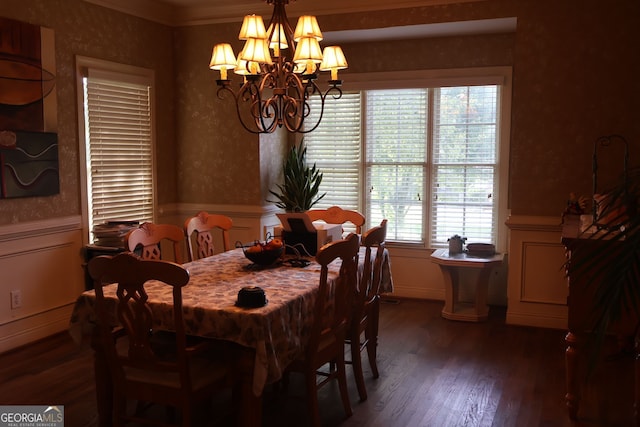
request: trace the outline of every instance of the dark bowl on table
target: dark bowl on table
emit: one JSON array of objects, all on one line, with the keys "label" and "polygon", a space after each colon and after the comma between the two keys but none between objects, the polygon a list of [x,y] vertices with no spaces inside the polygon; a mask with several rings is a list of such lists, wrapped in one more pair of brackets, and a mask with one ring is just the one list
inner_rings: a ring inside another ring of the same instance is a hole
[{"label": "dark bowl on table", "polygon": [[253,308],[261,307],[267,304],[266,294],[262,288],[254,286],[250,286],[248,287],[243,287],[238,293],[236,305],[240,307]]},{"label": "dark bowl on table", "polygon": [[282,255],[284,251],[284,246],[278,247],[271,247],[273,248],[264,247],[259,251],[251,251],[249,247],[243,247],[243,252],[246,258],[258,265],[267,266],[274,264]]}]

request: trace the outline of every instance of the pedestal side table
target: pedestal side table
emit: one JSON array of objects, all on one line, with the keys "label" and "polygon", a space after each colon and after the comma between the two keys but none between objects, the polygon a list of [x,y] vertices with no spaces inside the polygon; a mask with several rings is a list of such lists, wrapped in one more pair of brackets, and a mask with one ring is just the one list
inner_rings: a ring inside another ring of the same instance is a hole
[{"label": "pedestal side table", "polygon": [[[488,284],[492,268],[502,264],[504,256],[503,254],[494,254],[490,256],[472,256],[465,252],[458,254],[450,255],[448,249],[437,249],[431,255],[432,261],[439,265],[443,275],[445,284],[445,304],[441,314],[445,319],[474,322],[479,322],[487,319],[489,310],[487,304]],[[475,287],[475,301],[471,303],[459,302],[460,269],[474,269],[479,270]]]}]

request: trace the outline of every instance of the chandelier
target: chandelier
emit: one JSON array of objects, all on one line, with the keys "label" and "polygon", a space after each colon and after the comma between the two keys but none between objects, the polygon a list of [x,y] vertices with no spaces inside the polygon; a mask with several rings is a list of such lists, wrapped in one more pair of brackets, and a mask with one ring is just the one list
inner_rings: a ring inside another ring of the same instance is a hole
[{"label": "chandelier", "polygon": [[[315,16],[300,16],[294,31],[287,18],[285,6],[290,0],[265,0],[269,4],[273,4],[273,14],[266,30],[261,16],[245,15],[238,38],[246,43],[236,59],[230,43],[222,43],[214,46],[210,65],[211,69],[220,71],[220,79],[216,80],[218,87],[217,95],[222,100],[227,93],[233,97],[240,122],[247,131],[258,134],[271,133],[283,126],[291,133],[307,133],[316,129],[322,119],[326,99],[329,94],[337,100],[343,95],[340,86],[342,81],[338,79],[338,70],[348,68],[345,57],[340,46],[328,46],[321,51],[319,43],[323,38]],[[316,123],[304,123],[311,111],[309,101],[312,96],[318,96],[320,101]],[[317,84],[318,70],[332,72],[324,93]],[[228,74],[229,69],[244,77],[243,81],[236,91]]]}]

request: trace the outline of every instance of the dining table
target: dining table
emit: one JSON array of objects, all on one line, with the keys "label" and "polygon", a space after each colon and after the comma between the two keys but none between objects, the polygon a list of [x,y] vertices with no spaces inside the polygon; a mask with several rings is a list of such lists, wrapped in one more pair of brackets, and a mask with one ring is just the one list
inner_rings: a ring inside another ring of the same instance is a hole
[{"label": "dining table", "polygon": [[[182,289],[183,313],[186,333],[195,336],[232,342],[240,349],[236,365],[241,406],[238,415],[238,426],[257,426],[261,424],[262,412],[262,394],[265,386],[279,380],[287,366],[298,356],[306,344],[319,284],[320,266],[313,257],[302,259],[287,255],[273,265],[261,266],[254,264],[245,257],[242,247],[184,264],[190,275],[189,283]],[[96,320],[94,310],[95,294],[93,290],[86,290],[77,299],[70,319],[69,332],[77,343],[90,342]],[[171,331],[173,327],[172,289],[152,280],[144,284],[148,295],[148,303],[153,313],[155,329]],[[111,385],[105,362],[98,348],[94,347],[99,424],[111,426]],[[248,308],[237,305],[238,292],[246,287],[261,287],[264,291],[267,302],[263,307]],[[388,250],[384,248],[381,294],[394,291]],[[113,301],[114,319],[116,307],[115,284],[104,286],[105,299]],[[329,284],[334,283],[339,273],[340,261],[336,260],[329,265]],[[362,271],[366,248],[361,247],[359,254],[359,266]],[[375,256],[376,250],[372,249],[371,257]]]}]

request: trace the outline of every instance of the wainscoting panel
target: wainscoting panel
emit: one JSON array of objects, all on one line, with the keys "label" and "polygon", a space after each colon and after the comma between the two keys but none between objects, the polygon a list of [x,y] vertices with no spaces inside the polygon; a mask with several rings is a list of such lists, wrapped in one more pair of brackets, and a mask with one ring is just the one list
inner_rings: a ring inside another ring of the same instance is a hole
[{"label": "wainscoting panel", "polygon": [[[0,353],[67,329],[73,305],[77,297],[84,289],[84,275],[82,249],[82,234],[79,216],[32,222],[0,227],[0,329]],[[19,292],[21,301],[18,308],[12,301],[12,292]]]},{"label": "wainscoting panel", "polygon": [[434,263],[430,259],[431,250],[421,249],[414,249],[389,247],[394,285],[393,297],[439,300],[444,300],[444,283],[439,267]]},{"label": "wainscoting panel", "polygon": [[506,322],[512,324],[563,329],[567,328],[567,311],[566,300],[568,293],[567,282],[564,275],[565,252],[561,240],[561,217],[543,217],[511,216],[507,222],[510,232],[509,254],[510,258],[507,289],[508,303]]}]

